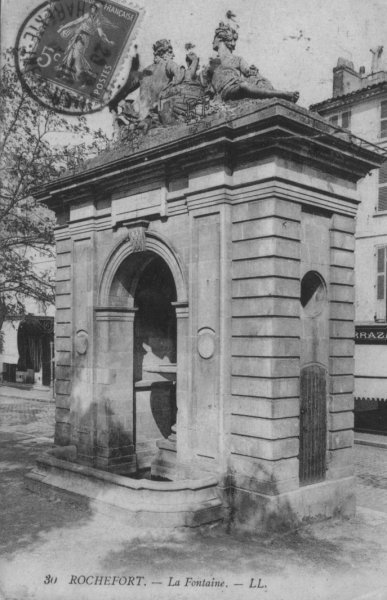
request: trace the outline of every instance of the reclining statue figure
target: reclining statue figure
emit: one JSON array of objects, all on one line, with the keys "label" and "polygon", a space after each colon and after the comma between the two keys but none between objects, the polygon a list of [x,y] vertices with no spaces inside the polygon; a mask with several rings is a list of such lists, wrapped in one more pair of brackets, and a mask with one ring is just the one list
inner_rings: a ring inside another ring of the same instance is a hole
[{"label": "reclining statue figure", "polygon": [[299,97],[299,92],[289,92],[274,89],[270,82],[266,79],[260,76],[256,66],[250,66],[240,57],[233,55],[238,37],[238,32],[228,24],[220,22],[218,27],[215,31],[215,36],[213,42],[213,49],[218,52],[218,56],[207,69],[205,78],[210,81],[216,93],[222,101],[234,100],[238,100],[246,98],[256,98],[261,99],[277,97],[285,99],[296,103]]},{"label": "reclining statue figure", "polygon": [[[274,98],[282,98],[296,103],[300,93],[276,90],[268,80],[261,76],[257,68],[253,65],[249,66],[242,58],[233,54],[239,34],[228,24],[221,22],[215,32],[213,47],[218,56],[210,61],[210,65],[199,71],[199,59],[193,50],[193,44],[186,44],[186,66],[179,66],[174,60],[174,54],[170,39],[160,39],[153,44],[154,62],[142,71],[132,70],[120,96],[111,103],[110,109],[116,113],[116,123],[120,126],[125,125],[129,130],[145,133],[153,126],[170,126],[182,121],[187,123],[205,116],[208,110],[215,112],[219,109],[219,105],[209,100],[215,96],[223,102],[253,98],[259,99]],[[138,102],[126,97],[125,101],[121,100],[125,92],[130,93],[140,87]]]}]

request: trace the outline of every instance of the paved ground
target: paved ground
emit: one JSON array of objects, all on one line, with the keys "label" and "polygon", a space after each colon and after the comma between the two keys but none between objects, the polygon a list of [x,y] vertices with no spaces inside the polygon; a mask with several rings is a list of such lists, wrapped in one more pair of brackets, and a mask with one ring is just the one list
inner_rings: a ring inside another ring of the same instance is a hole
[{"label": "paved ground", "polygon": [[[23,476],[33,465],[36,456],[52,444],[54,409],[53,403],[19,398],[8,399],[0,396],[0,490],[2,522],[0,532],[0,600],[118,600],[125,599],[144,600],[217,599],[314,600],[387,600],[387,449],[355,445],[358,479],[357,491],[359,508],[357,516],[349,520],[332,520],[307,526],[286,534],[268,537],[264,536],[229,535],[221,528],[209,528],[204,531],[147,531],[123,526],[65,498],[47,499],[24,489]],[[225,582],[223,586],[191,584],[202,583],[204,578],[208,584]]]},{"label": "paved ground", "polygon": [[52,402],[53,400],[53,392],[52,388],[44,386],[29,386],[17,384],[8,384],[0,383],[0,399],[13,399],[26,399],[39,401]]},{"label": "paved ground", "polygon": [[360,506],[378,510],[387,513],[387,449],[376,447],[356,444],[354,449],[357,478],[357,504]]}]

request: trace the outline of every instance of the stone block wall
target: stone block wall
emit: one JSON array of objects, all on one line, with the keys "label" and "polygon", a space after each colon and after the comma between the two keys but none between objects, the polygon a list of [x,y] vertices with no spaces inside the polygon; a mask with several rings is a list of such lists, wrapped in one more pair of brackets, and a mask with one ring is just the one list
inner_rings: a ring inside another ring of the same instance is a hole
[{"label": "stone block wall", "polygon": [[354,331],[354,240],[355,222],[354,218],[334,214],[331,221],[330,242],[331,275],[330,286],[330,326],[329,371],[330,378],[328,427],[329,431],[328,446],[328,461],[327,478],[337,478],[352,475],[354,471],[351,456],[351,451],[353,443],[353,411]]},{"label": "stone block wall", "polygon": [[55,344],[56,358],[55,371],[56,391],[56,411],[55,444],[65,446],[70,444],[71,436],[70,414],[71,398],[72,362],[72,291],[71,276],[72,254],[72,242],[66,228],[65,233],[57,232],[57,239],[56,250],[57,254],[56,287]]},{"label": "stone block wall", "polygon": [[236,486],[272,495],[296,487],[298,483],[298,458],[299,370],[300,347],[299,320],[300,305],[299,294],[300,262],[300,206],[274,197],[239,204],[233,208],[232,317],[232,379],[231,462]]}]

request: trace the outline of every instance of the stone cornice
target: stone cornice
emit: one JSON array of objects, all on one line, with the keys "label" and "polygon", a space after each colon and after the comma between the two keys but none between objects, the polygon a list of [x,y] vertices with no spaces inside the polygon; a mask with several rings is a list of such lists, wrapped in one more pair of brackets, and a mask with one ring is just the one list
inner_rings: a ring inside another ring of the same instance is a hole
[{"label": "stone cornice", "polygon": [[257,103],[254,110],[247,111],[232,118],[199,122],[194,133],[187,125],[177,131],[174,139],[131,153],[125,147],[114,153],[109,153],[87,164],[85,170],[62,178],[35,190],[34,196],[53,209],[65,202],[77,203],[93,197],[96,187],[100,194],[112,194],[124,184],[128,187],[155,172],[168,174],[169,169],[176,169],[176,164],[184,171],[191,172],[221,166],[226,167],[232,171],[241,165],[252,164],[264,156],[283,156],[294,161],[303,163],[350,181],[355,182],[372,169],[377,168],[383,161],[381,149],[332,126],[319,116],[283,100],[275,100]]}]

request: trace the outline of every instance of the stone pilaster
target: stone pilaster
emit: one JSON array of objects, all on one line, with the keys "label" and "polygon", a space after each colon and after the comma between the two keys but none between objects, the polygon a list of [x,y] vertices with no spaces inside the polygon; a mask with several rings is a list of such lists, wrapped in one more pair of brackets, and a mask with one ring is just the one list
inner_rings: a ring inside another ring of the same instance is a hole
[{"label": "stone pilaster", "polygon": [[176,383],[177,418],[176,423],[172,428],[172,432],[168,439],[161,439],[157,442],[158,452],[152,463],[151,469],[154,476],[172,478],[175,474],[177,458],[181,462],[185,464],[190,462],[192,458],[189,397],[189,386],[190,379],[189,374],[189,331],[188,327],[189,319],[189,310],[187,302],[174,302],[171,304],[175,307],[177,323],[177,360]]},{"label": "stone pilaster", "polygon": [[95,309],[97,326],[96,347],[95,392],[98,407],[96,449],[96,467],[118,473],[132,473],[136,471],[136,459],[134,446],[133,393],[133,326],[136,309],[113,308],[109,307]]},{"label": "stone pilaster", "polygon": [[176,427],[176,443],[181,460],[187,460],[190,456],[190,449],[188,441],[190,437],[189,427],[190,427],[188,407],[189,407],[189,350],[188,327],[189,308],[187,302],[174,302],[173,305],[175,307],[177,323],[177,362],[176,385],[177,416]]},{"label": "stone pilaster", "polygon": [[[86,230],[79,234],[76,224],[70,223],[69,228],[72,238],[72,264],[71,269],[72,307],[72,321],[71,325],[72,339],[72,370],[71,403],[70,413],[72,442],[77,448],[77,461],[91,467],[94,463],[94,455],[96,428],[96,408],[93,393],[93,341],[94,337],[93,310],[93,282],[94,276],[93,232]],[[75,220],[77,216],[71,213]]]}]

